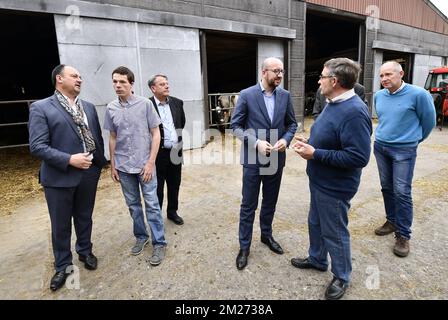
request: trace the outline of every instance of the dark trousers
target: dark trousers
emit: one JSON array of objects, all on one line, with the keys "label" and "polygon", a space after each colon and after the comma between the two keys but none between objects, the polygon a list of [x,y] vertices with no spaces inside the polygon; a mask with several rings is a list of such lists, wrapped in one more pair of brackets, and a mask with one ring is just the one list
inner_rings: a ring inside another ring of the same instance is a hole
[{"label": "dark trousers", "polygon": [[73,217],[76,236],[76,253],[84,255],[88,255],[92,250],[91,236],[92,230],[92,216],[99,177],[101,172],[98,167],[94,166],[85,171],[83,177],[78,186],[65,188],[44,187],[51,223],[53,252],[55,260],[54,265],[57,272],[64,271],[66,267],[72,264],[71,242],[72,222]]},{"label": "dark trousers", "polygon": [[263,184],[262,191],[262,204],[260,212],[260,223],[261,235],[267,237],[272,236],[272,223],[278,198],[283,168],[279,168],[275,174],[271,175],[260,175],[260,169],[255,167],[243,167],[243,175],[242,202],[240,212],[239,235],[240,249],[249,249],[251,244],[253,228],[253,224],[255,217],[255,211],[258,206],[258,200],[261,183]]},{"label": "dark trousers", "polygon": [[173,164],[170,159],[170,155],[171,149],[160,149],[156,159],[157,181],[158,184],[157,189],[157,194],[161,211],[163,207],[164,189],[165,181],[167,186],[167,216],[172,217],[177,215],[178,207],[178,202],[179,192],[181,181],[181,177],[182,163],[177,164]]}]

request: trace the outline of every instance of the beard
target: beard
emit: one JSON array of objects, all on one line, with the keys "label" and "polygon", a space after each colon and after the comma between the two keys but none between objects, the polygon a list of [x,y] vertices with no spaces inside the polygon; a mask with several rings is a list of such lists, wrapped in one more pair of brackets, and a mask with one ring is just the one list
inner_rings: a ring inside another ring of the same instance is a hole
[{"label": "beard", "polygon": [[[278,86],[280,83],[279,79],[275,78],[271,78],[273,79],[268,79],[267,82],[269,86],[274,88]],[[278,83],[275,82],[278,81]]]}]

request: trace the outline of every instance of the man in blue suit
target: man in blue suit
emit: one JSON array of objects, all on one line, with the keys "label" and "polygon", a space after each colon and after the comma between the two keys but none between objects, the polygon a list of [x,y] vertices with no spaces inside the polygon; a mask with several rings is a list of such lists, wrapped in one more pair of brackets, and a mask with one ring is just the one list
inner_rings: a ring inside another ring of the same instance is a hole
[{"label": "man in blue suit", "polygon": [[50,289],[54,291],[62,287],[72,270],[71,235],[72,224],[71,219],[73,218],[77,239],[76,248],[80,261],[84,263],[86,269],[93,270],[97,268],[97,259],[92,252],[91,234],[92,230],[92,215],[98,182],[102,168],[106,163],[104,156],[104,145],[95,105],[78,98],[81,88],[82,80],[79,73],[75,68],[61,64],[52,71],[52,80],[56,90],[53,96],[35,102],[30,106],[29,127],[30,153],[42,160],[39,176],[39,181],[43,186],[51,220],[52,242],[56,272],[51,280]]},{"label": "man in blue suit", "polygon": [[243,167],[243,175],[242,200],[240,212],[239,235],[240,249],[236,261],[237,269],[242,270],[247,264],[251,244],[254,218],[257,207],[261,182],[263,184],[262,192],[263,196],[260,217],[261,241],[277,254],[283,254],[283,249],[274,239],[272,235],[272,223],[279,192],[282,174],[286,156],[285,152],[286,148],[292,140],[297,129],[297,125],[289,92],[279,87],[285,73],[282,61],[272,57],[266,59],[262,65],[262,80],[257,84],[242,91],[239,98],[232,117],[231,126],[236,136],[242,141],[241,160]]}]

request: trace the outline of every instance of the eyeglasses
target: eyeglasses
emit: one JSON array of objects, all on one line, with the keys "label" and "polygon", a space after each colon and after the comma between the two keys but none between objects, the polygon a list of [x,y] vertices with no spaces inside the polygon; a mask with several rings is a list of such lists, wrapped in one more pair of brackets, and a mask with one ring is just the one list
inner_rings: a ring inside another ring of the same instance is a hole
[{"label": "eyeglasses", "polygon": [[270,71],[274,73],[278,76],[281,72],[284,76],[286,72],[286,71],[282,69],[266,69],[264,70]]},{"label": "eyeglasses", "polygon": [[321,74],[319,75],[319,79],[330,78],[336,77],[333,75],[327,75],[325,76]]}]

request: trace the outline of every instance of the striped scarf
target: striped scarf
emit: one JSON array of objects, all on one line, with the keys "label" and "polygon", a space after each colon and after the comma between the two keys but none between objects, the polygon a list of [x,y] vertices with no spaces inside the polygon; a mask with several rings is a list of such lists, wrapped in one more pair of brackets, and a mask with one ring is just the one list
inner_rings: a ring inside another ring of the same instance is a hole
[{"label": "striped scarf", "polygon": [[95,142],[92,134],[89,128],[84,121],[84,113],[82,103],[79,98],[75,104],[76,108],[75,109],[69,106],[69,104],[65,97],[56,89],[55,94],[63,108],[68,112],[77,126],[78,134],[84,143],[86,152],[93,152],[96,148]]}]

